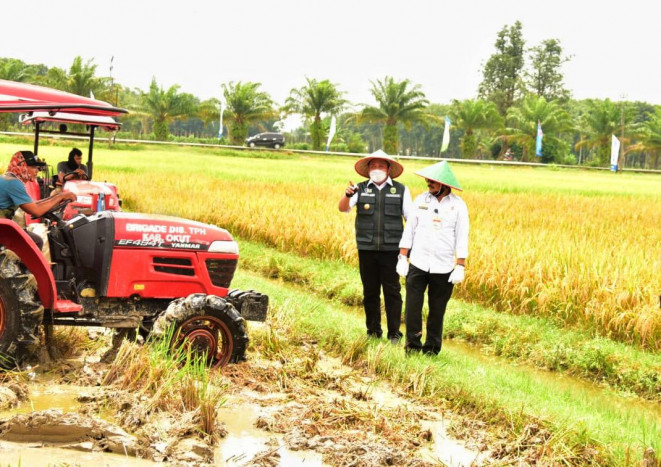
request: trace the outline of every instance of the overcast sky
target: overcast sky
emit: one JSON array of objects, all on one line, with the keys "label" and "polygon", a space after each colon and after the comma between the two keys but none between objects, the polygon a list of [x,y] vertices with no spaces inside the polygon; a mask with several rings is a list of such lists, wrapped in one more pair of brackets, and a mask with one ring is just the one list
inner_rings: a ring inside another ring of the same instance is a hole
[{"label": "overcast sky", "polygon": [[280,104],[292,88],[303,86],[305,77],[332,80],[353,103],[373,104],[369,82],[389,75],[418,84],[431,102],[440,103],[475,97],[481,77],[481,67],[493,52],[497,32],[520,19],[527,47],[549,38],[559,39],[566,55],[574,57],[563,68],[566,84],[576,98],[601,98],[642,100],[661,105],[660,1],[558,0],[541,2],[532,0],[329,0],[238,0],[232,1],[114,0],[106,2],[87,0],[15,0],[1,3],[0,56],[68,69],[76,55],[95,60],[98,75],[109,75],[110,59],[114,56],[113,78],[123,85],[147,90],[153,76],[165,88],[175,84],[202,99],[221,96],[221,83],[232,81],[256,81]]}]

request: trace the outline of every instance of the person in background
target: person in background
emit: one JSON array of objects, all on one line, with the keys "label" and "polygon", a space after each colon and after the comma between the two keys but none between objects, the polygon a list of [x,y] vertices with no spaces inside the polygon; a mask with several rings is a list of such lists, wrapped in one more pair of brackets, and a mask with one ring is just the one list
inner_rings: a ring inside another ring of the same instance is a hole
[{"label": "person in background", "polygon": [[[77,196],[71,192],[57,194],[35,202],[27,193],[25,184],[34,180],[38,173],[46,164],[30,151],[18,151],[12,157],[6,173],[0,177],[0,216],[11,220],[19,207],[36,219],[66,200],[75,201]],[[37,234],[27,231],[28,235],[32,238],[41,250],[43,246],[43,240]]]},{"label": "person in background", "polygon": [[402,337],[400,330],[402,309],[401,286],[396,270],[399,243],[403,229],[403,218],[406,219],[411,209],[412,200],[408,188],[393,180],[402,174],[403,166],[380,149],[374,153],[357,161],[354,168],[358,174],[369,179],[355,185],[351,182],[339,202],[338,209],[343,212],[349,212],[356,206],[355,232],[359,259],[359,268],[363,289],[363,300],[368,337],[382,338],[381,315],[381,288],[383,292],[388,331],[387,336],[391,343],[398,344]]},{"label": "person in background", "polygon": [[[405,348],[408,353],[421,351],[427,354],[435,355],[440,352],[442,345],[443,322],[447,304],[452,294],[453,287],[463,281],[468,248],[469,220],[467,206],[461,198],[454,194],[453,190],[462,190],[448,163],[443,161],[418,171],[416,174],[425,178],[429,190],[415,198],[413,208],[405,227],[400,244],[400,253],[397,265],[397,273],[406,278],[406,302],[405,309],[406,341]],[[422,311],[425,291],[428,287],[429,312],[426,325],[426,338],[422,346]]]},{"label": "person in background", "polygon": [[87,167],[82,162],[82,153],[78,148],[74,148],[69,152],[68,160],[58,163],[57,168],[57,178],[55,182],[55,188],[51,193],[51,195],[61,192],[65,182],[71,180],[87,180],[89,179]]}]

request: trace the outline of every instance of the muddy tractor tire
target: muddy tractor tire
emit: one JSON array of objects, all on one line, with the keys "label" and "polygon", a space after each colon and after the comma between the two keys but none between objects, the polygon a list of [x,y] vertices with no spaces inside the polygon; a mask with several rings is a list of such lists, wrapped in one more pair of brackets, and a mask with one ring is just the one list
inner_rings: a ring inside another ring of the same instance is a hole
[{"label": "muddy tractor tire", "polygon": [[241,317],[232,304],[222,298],[213,295],[193,294],[188,297],[177,299],[170,303],[166,311],[157,318],[152,328],[151,337],[157,339],[163,339],[171,336],[170,348],[174,351],[186,346],[199,355],[206,355],[207,363],[211,368],[217,368],[244,360],[248,339],[245,328],[245,320]]},{"label": "muddy tractor tire", "polygon": [[36,297],[36,291],[37,285],[34,276],[26,271],[15,253],[9,250],[1,250],[0,255],[0,367],[7,369],[15,368],[30,354],[39,343],[38,328],[43,319],[43,307]]}]

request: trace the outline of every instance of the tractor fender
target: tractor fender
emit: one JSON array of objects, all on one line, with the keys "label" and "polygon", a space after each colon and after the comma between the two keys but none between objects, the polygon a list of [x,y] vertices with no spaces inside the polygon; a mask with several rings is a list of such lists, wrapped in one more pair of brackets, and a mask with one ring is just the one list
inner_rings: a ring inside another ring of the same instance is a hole
[{"label": "tractor fender", "polygon": [[0,245],[12,251],[19,257],[21,261],[34,276],[37,282],[39,298],[44,309],[52,309],[57,295],[54,277],[45,257],[32,240],[16,223],[8,219],[0,218]]}]

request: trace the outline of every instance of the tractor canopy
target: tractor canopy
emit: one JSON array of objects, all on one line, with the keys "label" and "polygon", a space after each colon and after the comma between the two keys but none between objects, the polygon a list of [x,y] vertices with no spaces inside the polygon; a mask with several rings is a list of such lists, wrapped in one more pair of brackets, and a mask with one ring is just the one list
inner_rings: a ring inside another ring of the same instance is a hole
[{"label": "tractor canopy", "polygon": [[109,116],[117,116],[127,113],[127,110],[115,107],[103,101],[85,97],[62,91],[35,85],[5,80],[0,80],[0,112],[33,112],[38,111],[53,112],[65,112],[86,115]]}]

